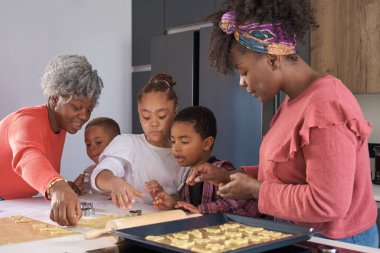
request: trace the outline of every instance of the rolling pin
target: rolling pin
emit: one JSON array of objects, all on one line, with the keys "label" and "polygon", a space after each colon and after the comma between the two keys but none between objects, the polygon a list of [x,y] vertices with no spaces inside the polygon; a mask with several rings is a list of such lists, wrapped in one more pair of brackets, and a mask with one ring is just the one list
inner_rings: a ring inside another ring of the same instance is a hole
[{"label": "rolling pin", "polygon": [[[184,211],[180,210],[172,210],[150,214],[139,216],[123,218],[124,219],[116,219],[108,221],[104,229],[95,230],[89,231],[84,234],[84,239],[95,239],[106,235],[112,230],[128,228],[139,226],[154,224],[165,222],[190,218],[201,216],[201,214],[195,214],[187,215]],[[119,240],[115,237],[116,241]]]}]

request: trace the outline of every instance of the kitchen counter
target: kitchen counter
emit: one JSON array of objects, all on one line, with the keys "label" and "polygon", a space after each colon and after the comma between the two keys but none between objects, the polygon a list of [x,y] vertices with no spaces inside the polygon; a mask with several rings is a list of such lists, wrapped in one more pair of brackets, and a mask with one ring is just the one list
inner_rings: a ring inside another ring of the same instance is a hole
[{"label": "kitchen counter", "polygon": [[[84,239],[83,234],[66,236],[43,240],[39,240],[35,241],[11,244],[0,246],[0,253],[18,253],[22,252],[37,253],[82,253],[88,250],[92,250],[101,248],[110,247],[114,245],[110,238],[106,237],[92,240],[88,240]],[[32,198],[30,199],[20,199],[16,200],[0,201],[0,218],[15,215],[22,215],[44,222],[56,225],[49,219],[50,203],[42,198]],[[93,195],[81,196],[81,200],[93,201],[94,205],[97,214],[101,214],[112,213],[121,215],[125,215],[127,211],[118,209],[113,206],[112,201],[107,200],[105,196]],[[380,249],[376,249],[325,239],[313,237],[309,241],[322,244],[364,252],[380,252]],[[142,210],[143,214],[159,212],[150,205],[139,204],[135,204],[133,208]],[[71,227],[70,229],[83,233],[89,229],[79,227]],[[375,190],[380,190],[380,186]]]},{"label": "kitchen counter", "polygon": [[[60,252],[71,253],[82,253],[88,250],[110,247],[114,245],[111,239],[107,237],[91,240],[85,240],[82,233],[83,233],[91,229],[80,227],[70,227],[70,229],[81,233],[76,235],[64,236],[45,240],[41,240],[4,245],[0,245],[0,253],[18,253],[22,252],[37,253],[56,253]],[[49,224],[58,225],[50,220],[50,203],[43,198],[31,198],[29,199],[18,199],[14,200],[0,201],[0,218],[15,215],[23,215]],[[105,195],[87,195],[85,196],[81,196],[81,201],[92,201],[95,209],[95,215],[100,214],[117,214],[124,217],[128,211],[124,210],[118,209],[113,205],[112,201],[107,199]],[[143,214],[158,212],[160,212],[149,205],[141,204],[134,204],[132,208],[142,210]]]}]

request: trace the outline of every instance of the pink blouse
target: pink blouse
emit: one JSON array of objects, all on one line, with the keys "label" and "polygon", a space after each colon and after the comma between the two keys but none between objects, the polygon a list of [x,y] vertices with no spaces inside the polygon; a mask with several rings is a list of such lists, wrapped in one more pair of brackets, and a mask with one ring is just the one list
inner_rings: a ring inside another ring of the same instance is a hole
[{"label": "pink blouse", "polygon": [[[324,76],[313,83],[298,97],[290,101],[287,96],[272,121],[270,129],[263,139],[260,151],[259,169],[258,178],[262,183],[259,195],[259,212],[280,218],[290,220],[298,224],[321,228],[325,236],[336,239],[352,236],[366,230],[376,223],[377,207],[373,196],[368,149],[368,137],[372,129],[370,124],[365,120],[359,105],[352,94],[341,81],[332,76]],[[255,173],[255,167],[245,167],[246,173],[251,174]]]}]

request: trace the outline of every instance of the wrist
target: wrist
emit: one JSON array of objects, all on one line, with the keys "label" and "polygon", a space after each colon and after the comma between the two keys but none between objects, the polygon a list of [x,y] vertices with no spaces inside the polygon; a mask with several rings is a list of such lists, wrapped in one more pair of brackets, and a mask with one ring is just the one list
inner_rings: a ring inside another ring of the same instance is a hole
[{"label": "wrist", "polygon": [[237,172],[233,171],[228,171],[224,170],[222,176],[222,178],[221,183],[226,184],[230,182],[231,181],[231,177],[230,176],[235,173]]},{"label": "wrist", "polygon": [[258,199],[259,197],[259,195],[261,187],[261,182],[257,181],[255,182],[257,183],[253,184],[251,191],[253,198]]},{"label": "wrist", "polygon": [[62,183],[66,183],[66,181],[62,178],[56,178],[52,180],[48,185],[47,189],[45,193],[45,197],[49,200],[50,200],[52,195],[55,191],[57,187],[58,186],[62,184]]},{"label": "wrist", "polygon": [[98,189],[102,191],[111,191],[112,187],[117,177],[109,170],[108,169],[104,169],[96,176],[95,180],[95,184]]}]

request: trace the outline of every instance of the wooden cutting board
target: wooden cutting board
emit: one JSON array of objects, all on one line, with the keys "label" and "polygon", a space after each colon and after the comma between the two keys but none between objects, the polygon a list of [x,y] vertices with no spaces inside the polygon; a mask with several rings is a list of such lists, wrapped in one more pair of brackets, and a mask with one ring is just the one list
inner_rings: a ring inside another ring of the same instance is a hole
[{"label": "wooden cutting board", "polygon": [[76,232],[52,225],[39,221],[23,216],[13,216],[9,217],[0,218],[0,245],[38,240],[60,237],[68,235],[78,234]]}]

